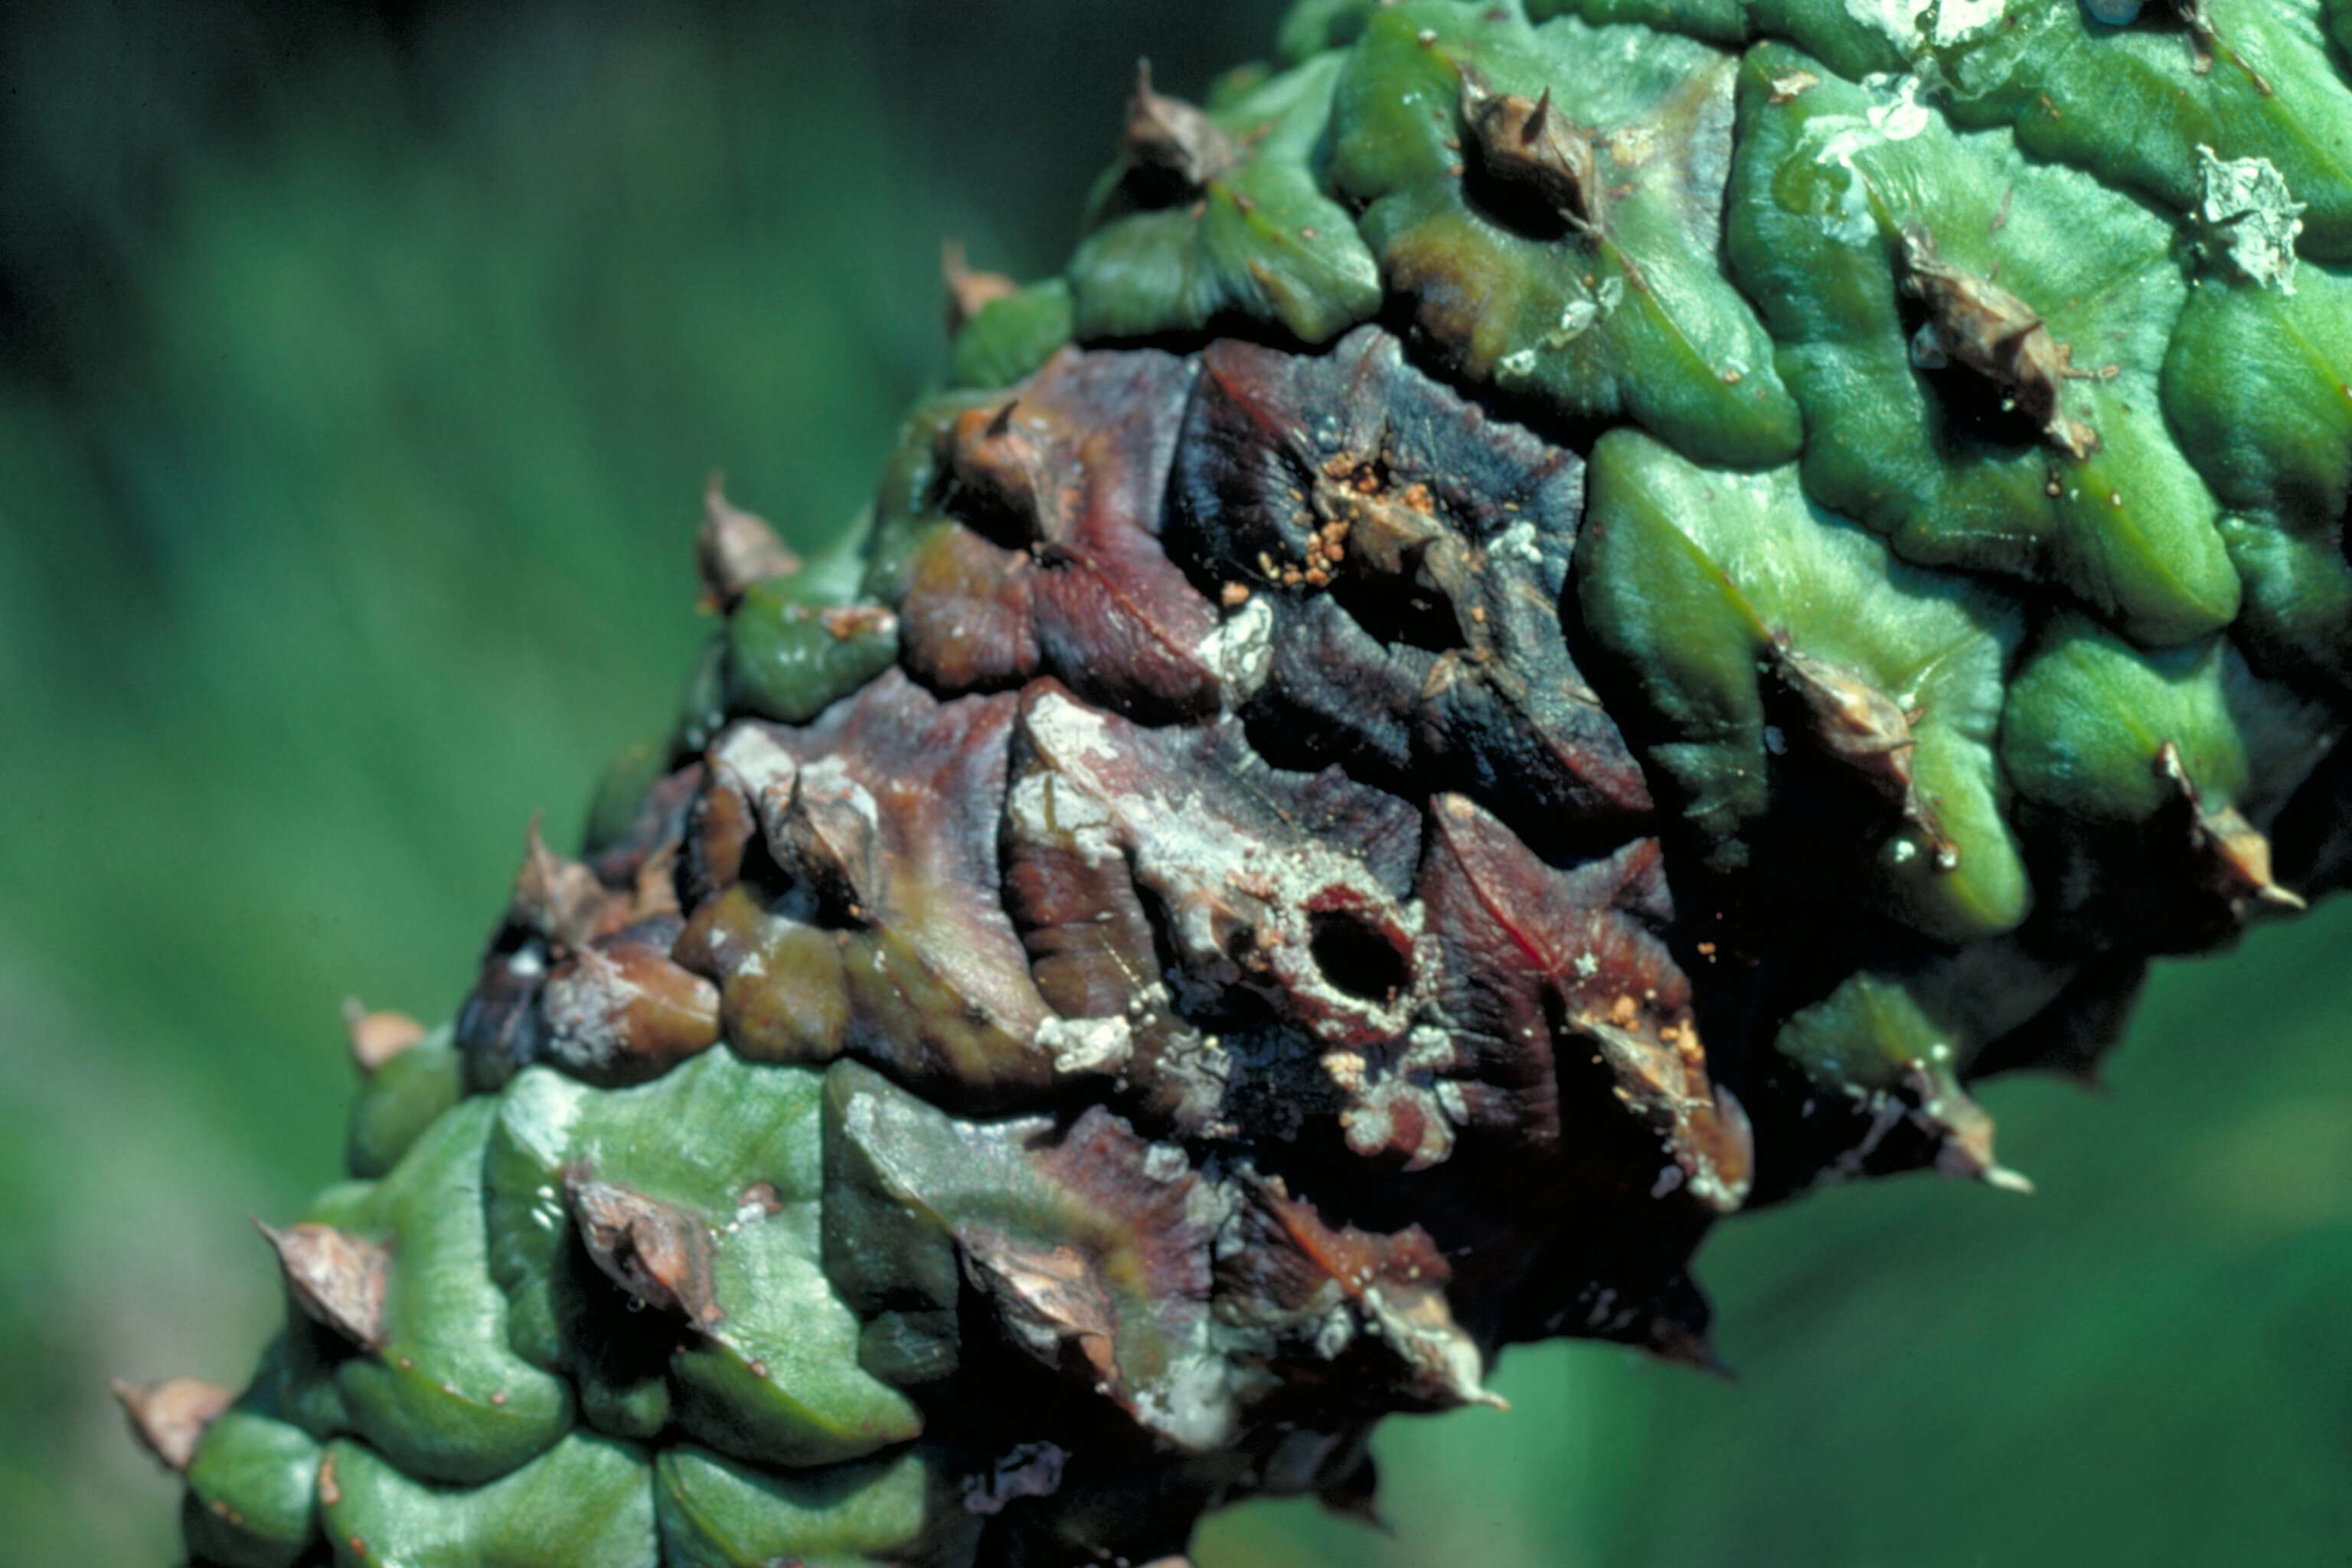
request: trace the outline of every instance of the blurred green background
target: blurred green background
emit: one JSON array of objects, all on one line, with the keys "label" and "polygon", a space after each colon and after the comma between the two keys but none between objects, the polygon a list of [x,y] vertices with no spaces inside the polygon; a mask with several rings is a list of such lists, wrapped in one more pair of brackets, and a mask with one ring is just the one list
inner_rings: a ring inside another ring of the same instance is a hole
[{"label": "blurred green background", "polygon": [[[1182,92],[1271,37],[1272,1],[1117,8],[1081,1],[257,9],[184,2],[11,7],[0,26],[0,1555],[29,1564],[163,1564],[174,1489],[131,1448],[103,1388],[108,1374],[241,1376],[276,1308],[273,1271],[245,1215],[282,1215],[336,1166],[346,1074],[336,1007],[344,995],[440,1016],[461,993],[535,808],[568,827],[603,757],[666,716],[697,636],[688,549],[705,470],[807,544],[860,504],[902,407],[940,367],[938,244],[961,235],[980,263],[1033,275],[1059,263],[1139,52]],[[1727,1226],[1703,1257],[1736,1386],[1587,1344],[1513,1352],[1498,1381],[1517,1409],[1393,1425],[1381,1443],[1391,1534],[1281,1503],[1239,1510],[1203,1540],[1202,1568],[1307,1563],[1973,1565],[2346,1563],[2352,1555],[2352,909],[2340,901],[2222,960],[2167,969],[2098,1098],[2046,1081],[1993,1086],[2006,1157],[2042,1185],[2030,1202],[1924,1178],[1843,1191]]]}]

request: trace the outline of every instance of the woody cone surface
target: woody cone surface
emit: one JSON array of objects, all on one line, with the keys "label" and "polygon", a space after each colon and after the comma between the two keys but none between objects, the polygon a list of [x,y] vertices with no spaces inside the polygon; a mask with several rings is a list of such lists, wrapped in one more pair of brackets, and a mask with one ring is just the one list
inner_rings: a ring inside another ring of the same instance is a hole
[{"label": "woody cone surface", "polygon": [[2205,950],[2346,879],[2352,595],[2343,530],[2352,450],[2352,5],[2213,0],[2186,18],[2035,0],[1306,3],[1282,25],[1277,57],[1185,103],[1140,73],[1068,272],[1024,288],[953,259],[950,387],[914,411],[869,513],[842,547],[803,563],[713,484],[698,554],[717,629],[675,727],[615,766],[575,857],[536,832],[470,996],[439,1031],[355,1008],[351,1180],[272,1229],[289,1309],[249,1388],[122,1391],[146,1442],[186,1477],[189,1553],[220,1568],[1142,1563],[1181,1553],[1204,1510],[1260,1492],[1372,1507],[1367,1434],[1382,1415],[1474,1404],[1506,1343],[1577,1334],[1714,1363],[1691,1255],[1713,1223],[1823,1182],[1927,1168],[2014,1188],[1969,1083],[2016,1068],[2092,1073],[2153,954]]}]

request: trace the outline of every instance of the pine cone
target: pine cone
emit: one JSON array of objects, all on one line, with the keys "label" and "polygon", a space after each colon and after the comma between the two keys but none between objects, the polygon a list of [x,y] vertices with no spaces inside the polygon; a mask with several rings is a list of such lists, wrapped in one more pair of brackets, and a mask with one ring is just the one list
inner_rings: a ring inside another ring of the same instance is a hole
[{"label": "pine cone", "polygon": [[[1202,110],[1141,81],[1069,276],[1023,289],[954,264],[954,386],[913,415],[855,552],[804,564],[713,486],[698,554],[718,632],[672,733],[614,770],[577,860],[531,837],[512,899],[454,1028],[355,1014],[362,1089],[346,1184],[271,1238],[288,1281],[288,1324],[242,1398],[191,1384],[124,1397],[155,1450],[188,1474],[190,1552],[205,1563],[568,1564],[1135,1563],[1181,1552],[1204,1510],[1264,1492],[1370,1506],[1369,1431],[1382,1415],[1476,1404],[1504,1344],[1578,1334],[1713,1364],[1692,1253],[1715,1220],[1834,1179],[1927,1168],[2017,1188],[1967,1083],[2021,1067],[2091,1072],[2155,954],[2201,951],[2345,879],[2352,568],[2343,552],[2352,283],[2294,257],[2352,255],[2352,187],[2308,149],[2352,132],[2352,93],[2330,56],[2252,5],[2128,32],[2026,0],[1920,29],[1799,7],[1708,20],[1661,5],[1319,4],[1285,26],[1286,68],[1237,75]],[[2120,71],[2172,49],[2181,81],[2158,89]]]}]

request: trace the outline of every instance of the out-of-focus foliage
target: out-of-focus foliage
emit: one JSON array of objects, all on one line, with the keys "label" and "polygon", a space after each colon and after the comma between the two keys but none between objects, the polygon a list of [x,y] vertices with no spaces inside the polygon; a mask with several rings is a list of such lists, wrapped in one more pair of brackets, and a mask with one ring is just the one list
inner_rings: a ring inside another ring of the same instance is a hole
[{"label": "out-of-focus foliage", "polygon": [[[0,26],[0,1199],[14,1225],[0,1285],[0,1539],[25,1563],[167,1563],[173,1491],[122,1436],[105,1376],[240,1375],[278,1287],[245,1211],[282,1220],[336,1166],[348,1081],[334,1010],[346,992],[432,1017],[454,1005],[536,807],[568,833],[604,755],[667,716],[699,637],[687,547],[705,468],[808,547],[862,505],[908,398],[942,374],[936,247],[961,234],[978,263],[1032,273],[1066,253],[1140,50],[1174,91],[1271,42],[1274,7],[1226,0],[1129,13],[1069,0],[828,5],[483,7],[423,13],[142,4],[12,7]],[[2005,1155],[2042,1184],[2031,1203],[1922,1178],[1728,1225],[1703,1255],[1737,1388],[1586,1344],[1514,1353],[1497,1383],[1517,1409],[1391,1426],[1382,1438],[1392,1537],[1286,1505],[1248,1509],[1211,1527],[1203,1568],[1317,1563],[1965,1564],[2324,1561],[2352,1529],[2352,996],[2339,965],[2352,918],[2339,904],[2216,962],[2163,972],[2100,1100],[2052,1082],[1995,1085]]]}]

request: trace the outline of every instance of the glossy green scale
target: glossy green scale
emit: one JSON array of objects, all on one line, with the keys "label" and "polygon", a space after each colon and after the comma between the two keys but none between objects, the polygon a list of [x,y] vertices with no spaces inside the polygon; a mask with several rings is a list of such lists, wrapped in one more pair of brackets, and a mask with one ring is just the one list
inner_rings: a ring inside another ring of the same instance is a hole
[{"label": "glossy green scale", "polygon": [[[2239,585],[2216,527],[2217,504],[2165,426],[2156,380],[2188,289],[2169,224],[2079,173],[2027,160],[2006,132],[1957,133],[1906,84],[1869,89],[1822,75],[1815,61],[1780,45],[1756,47],[1741,65],[1740,148],[1732,182],[1727,251],[1736,277],[1763,310],[1780,345],[1779,363],[1806,413],[1805,486],[1813,498],[1882,531],[1907,559],[2054,582],[2140,642],[2178,643],[2225,625],[2238,610]],[[1997,413],[2001,389],[1956,360],[1935,370],[1915,365],[1915,334],[1925,319],[1902,292],[1906,232],[1927,236],[1946,263],[2018,296],[2071,351],[2076,374],[2059,382],[2060,414],[2095,433],[2095,449],[2078,458],[2024,417]]]},{"label": "glossy green scale", "polygon": [[1895,1089],[1907,1073],[1916,1072],[1939,1088],[1949,1079],[1949,1031],[1921,1005],[1921,999],[1898,979],[1863,972],[1848,978],[1825,1000],[1792,1016],[1775,1038],[1775,1049],[1802,1066],[1813,1081],[1830,1090],[1881,1091]]},{"label": "glossy green scale", "polygon": [[1361,34],[1364,25],[1378,7],[1379,0],[1297,0],[1285,14],[1277,31],[1275,54],[1281,65],[1297,65],[1324,51],[1351,44]]},{"label": "glossy green scale", "polygon": [[2162,4],[2148,5],[2132,25],[2114,28],[2091,18],[2078,0],[1986,0],[1963,6],[1945,0],[1946,23],[1923,54],[1921,73],[1942,85],[1939,100],[1957,124],[2014,126],[2020,146],[2031,155],[2083,168],[2105,184],[2143,195],[2185,216],[2200,210],[2203,190],[2200,146],[2225,159],[2262,157],[2277,170],[2296,199],[2307,204],[2303,247],[2313,258],[2352,259],[2352,88],[2331,56],[2315,0],[2205,0],[2213,37],[2203,49]]},{"label": "glossy green scale", "polygon": [[727,619],[725,686],[729,710],[790,723],[803,722],[890,667],[898,648],[896,626],[886,620],[845,630],[824,612],[850,607],[836,587],[804,574],[752,584]]},{"label": "glossy green scale", "polygon": [[[440,1484],[476,1484],[504,1474],[546,1449],[573,1423],[573,1404],[568,1386],[515,1354],[507,1339],[507,1301],[488,1275],[482,1185],[483,1152],[498,1107],[490,1098],[467,1100],[436,1120],[380,1182],[346,1184],[321,1195],[303,1217],[386,1246],[392,1251],[381,1348],[288,1371],[298,1401],[304,1382],[325,1381],[341,1405],[343,1426],[410,1475]],[[293,1313],[294,1328],[311,1343],[321,1332]]]},{"label": "glossy green scale", "polygon": [[2347,481],[2352,481],[2352,276],[2305,264],[2294,274],[2293,291],[2219,272],[2201,280],[2184,312],[2164,367],[2164,405],[2176,428],[2195,434],[2185,447],[2229,512],[2222,536],[2245,584],[2245,613],[2232,633],[2265,669],[2340,689],[2352,685],[2352,568],[2345,550]]},{"label": "glossy green scale", "polygon": [[2024,1026],[2063,996],[2079,966],[2038,953],[2014,937],[1973,943],[1954,952],[1921,952],[1906,961],[1857,971],[1782,1024],[1772,1039],[1775,1054],[1796,1066],[1832,1108],[1847,1102],[1877,1125],[1856,1148],[1843,1174],[1858,1174],[1895,1122],[1908,1120],[1937,1140],[1936,1163],[1948,1173],[2016,1190],[2029,1189],[2029,1183],[1993,1160],[1991,1121],[1960,1086],[1983,1047]]},{"label": "glossy green scale", "polygon": [[464,1065],[449,1027],[444,1025],[368,1073],[353,1100],[346,1142],[348,1169],[352,1177],[364,1180],[381,1177],[391,1171],[442,1113],[457,1105],[464,1094]]},{"label": "glossy green scale", "polygon": [[341,1441],[331,1447],[331,1482],[321,1477],[321,1514],[338,1568],[660,1568],[650,1463],[644,1449],[607,1438],[577,1432],[532,1462],[499,1480],[467,1490],[423,1486],[360,1444]]},{"label": "glossy green scale", "polygon": [[489,1224],[488,1272],[509,1302],[509,1334],[517,1353],[574,1384],[583,1421],[607,1435],[649,1441],[668,1426],[674,1413],[667,1336],[650,1333],[627,1301],[585,1255],[564,1210],[560,1172],[568,1153],[568,1119],[576,1112],[578,1094],[551,1081],[543,1069],[530,1069],[508,1084],[485,1156],[485,1200]]},{"label": "glossy green scale", "polygon": [[[1348,58],[1334,106],[1332,184],[1363,207],[1361,222],[1388,284],[1446,371],[1567,424],[1628,417],[1697,459],[1749,466],[1784,462],[1797,454],[1801,432],[1797,409],[1775,372],[1770,338],[1717,265],[1721,187],[1730,153],[1731,59],[1713,48],[1632,27],[1595,28],[1568,18],[1534,30],[1506,10],[1430,0],[1380,9]],[[1497,94],[1549,95],[1555,110],[1592,133],[1607,206],[1593,234],[1553,232],[1497,212],[1475,192],[1460,103],[1465,67],[1478,72]]]},{"label": "glossy green scale", "polygon": [[1586,623],[1632,682],[1652,724],[1647,752],[1680,787],[1687,817],[1708,842],[1718,871],[1744,868],[1761,852],[1758,834],[1787,829],[1791,804],[1782,755],[1801,745],[1769,710],[1774,637],[1862,677],[1911,714],[1915,786],[1957,856],[1945,867],[1932,836],[1886,812],[1862,816],[1804,849],[1782,842],[1777,853],[1832,866],[1856,840],[1872,843],[1861,894],[1872,907],[1933,938],[1958,942],[2007,931],[2023,920],[2032,896],[2018,847],[2002,815],[2005,786],[1992,751],[2006,669],[2021,634],[2017,606],[1987,585],[1893,561],[1882,541],[1807,502],[1793,466],[1752,475],[1701,468],[1639,433],[1618,431],[1602,437],[1591,458],[1589,512],[1575,565]]},{"label": "glossy green scale", "polygon": [[1528,15],[1539,19],[1551,15],[1572,15],[1594,24],[1628,23],[1726,45],[1738,45],[1760,37],[1790,39],[1850,79],[1904,69],[1920,42],[1919,17],[1925,0],[1528,0]]},{"label": "glossy green scale", "polygon": [[2257,820],[2306,774],[2337,728],[2322,709],[2252,675],[2236,649],[2221,637],[2160,652],[2138,648],[2083,616],[2060,616],[2044,629],[2011,687],[2002,721],[2000,757],[2022,800],[2068,819],[2111,826],[2142,825],[2179,802],[2179,791],[2158,765],[2163,747],[2172,745],[2205,809],[2236,808]]},{"label": "glossy green scale", "polygon": [[2098,20],[2080,0],[1528,0],[1529,15],[1573,14],[1593,23],[1629,22],[1730,46],[1761,38],[1787,40],[1850,81],[1879,73],[1916,75],[1921,95],[1969,127],[2011,126],[2032,156],[2070,164],[2188,215],[2199,210],[2202,192],[2200,146],[2224,158],[2263,157],[2278,169],[2298,198],[2309,204],[2309,254],[2333,260],[2352,255],[2352,89],[2328,49],[2323,28],[2342,42],[2351,29],[2338,0],[2207,0],[2211,36],[2201,44],[2162,3],[2133,7],[2139,16],[2120,27]]},{"label": "glossy green scale", "polygon": [[981,1521],[952,1499],[941,1500],[942,1483],[920,1448],[869,1461],[785,1473],[752,1469],[694,1447],[667,1448],[656,1460],[656,1508],[667,1568],[759,1568],[787,1562],[825,1568],[901,1560],[940,1546],[941,1518],[948,1531],[974,1535]]},{"label": "glossy green scale", "polygon": [[[647,1086],[594,1090],[542,1068],[523,1072],[506,1091],[488,1158],[494,1271],[515,1303],[516,1344],[541,1365],[588,1369],[599,1341],[661,1336],[620,1334],[611,1319],[618,1292],[583,1262],[573,1228],[563,1217],[563,1174],[569,1167],[690,1213],[711,1228],[711,1291],[727,1315],[709,1330],[688,1332],[674,1355],[638,1366],[634,1388],[609,1388],[616,1420],[658,1431],[666,1412],[703,1443],[760,1463],[801,1467],[855,1458],[918,1435],[921,1416],[904,1397],[858,1367],[856,1320],[836,1300],[821,1269],[817,1120],[822,1077],[803,1069],[744,1064],[724,1047],[706,1052]],[[693,1127],[692,1140],[670,1139],[665,1129]]]},{"label": "glossy green scale", "polygon": [[1243,162],[1208,181],[1204,188],[1160,205],[1139,206],[1118,168],[1107,174],[1090,206],[1090,229],[1068,268],[1076,331],[1090,341],[1199,331],[1238,318],[1282,331],[1309,344],[1328,342],[1377,312],[1382,301],[1380,271],[1347,212],[1321,189],[1316,167],[1340,59],[1328,56],[1271,78],[1237,79],[1208,101],[1209,116],[1243,148]]},{"label": "glossy green scale", "polygon": [[318,1440],[272,1410],[266,1384],[249,1392],[205,1429],[185,1473],[188,1490],[183,1515],[184,1535],[192,1556],[220,1568],[295,1568],[316,1541],[315,1483],[323,1451]]},{"label": "glossy green scale", "polygon": [[[792,572],[748,584],[691,666],[677,719],[666,742],[627,747],[612,762],[592,801],[585,843],[591,854],[624,833],[643,793],[676,758],[702,752],[733,716],[803,723],[889,666],[898,650],[896,625],[863,590],[875,528],[874,511],[863,510]],[[857,612],[845,620],[829,612]]]},{"label": "glossy green scale", "polygon": [[1019,289],[980,308],[956,334],[950,349],[948,384],[954,389],[1003,387],[1023,379],[1043,365],[1073,335],[1074,306],[1069,284],[1062,279],[1050,279]]}]

